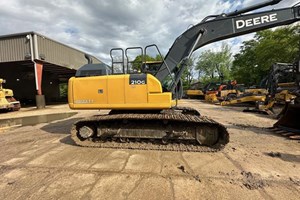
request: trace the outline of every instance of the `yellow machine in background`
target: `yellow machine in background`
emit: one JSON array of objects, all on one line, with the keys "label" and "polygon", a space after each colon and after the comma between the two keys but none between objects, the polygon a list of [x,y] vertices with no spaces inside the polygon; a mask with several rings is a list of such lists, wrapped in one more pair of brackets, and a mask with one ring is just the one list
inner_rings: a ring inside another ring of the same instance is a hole
[{"label": "yellow machine in background", "polygon": [[228,83],[216,83],[212,82],[206,85],[205,88],[205,99],[207,102],[214,103],[218,103],[228,100],[234,99],[241,95],[243,93],[239,87],[238,86],[237,82],[234,80],[232,81],[228,81]]},{"label": "yellow machine in background", "polygon": [[186,96],[189,98],[203,98],[204,96],[204,95],[203,91],[198,89],[199,90],[193,89],[188,89],[186,92]]},{"label": "yellow machine in background", "polygon": [[[257,108],[251,110],[247,109],[243,111],[252,112],[257,112],[267,114],[274,114],[272,109],[274,105],[279,103],[283,104],[291,102],[297,97],[291,93],[297,86],[296,82],[288,82],[291,81],[295,81],[296,75],[296,70],[294,64],[284,63],[274,63],[271,68],[269,74],[262,80],[261,87],[265,87],[266,89],[262,88],[258,89],[257,88],[253,89],[245,89],[245,93],[237,97],[237,98],[221,102],[221,105],[232,105],[236,104],[254,102]],[[285,81],[287,82],[280,82]]]},{"label": "yellow machine in background", "polygon": [[203,84],[200,82],[195,82],[197,83],[193,83],[186,91],[186,97],[189,98],[196,98],[203,99],[204,97],[204,92],[202,91],[203,89]]},{"label": "yellow machine in background", "polygon": [[300,125],[299,121],[300,111],[300,60],[298,60],[294,65],[295,83],[282,85],[280,86],[283,87],[289,85],[289,87],[297,87],[292,91],[290,91],[286,92],[282,91],[283,94],[279,97],[286,99],[285,106],[278,116],[276,116],[280,119],[275,123],[273,127],[275,131],[279,131],[282,135],[289,137],[291,139],[300,140]]},{"label": "yellow machine in background", "polygon": [[16,100],[13,96],[13,91],[10,89],[4,89],[3,87],[3,83],[7,82],[5,80],[0,78],[0,110],[5,111],[17,111],[19,110],[21,106],[20,107],[20,102]]},{"label": "yellow machine in background", "polygon": [[263,88],[248,88],[244,90],[244,93],[248,93],[249,94],[250,93],[256,95],[260,95],[260,94],[264,95],[268,94],[268,90]]}]

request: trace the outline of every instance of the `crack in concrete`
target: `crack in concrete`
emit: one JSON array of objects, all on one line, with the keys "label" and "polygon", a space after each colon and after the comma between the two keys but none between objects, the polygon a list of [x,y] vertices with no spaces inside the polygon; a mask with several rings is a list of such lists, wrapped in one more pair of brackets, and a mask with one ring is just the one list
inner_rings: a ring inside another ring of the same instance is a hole
[{"label": "crack in concrete", "polygon": [[142,181],[142,179],[143,181],[145,177],[143,176],[142,175],[138,181],[137,180],[134,186],[130,192],[129,192],[125,198],[126,199],[128,199],[132,193],[136,190]]},{"label": "crack in concrete", "polygon": [[[183,154],[181,151],[180,154],[181,158],[184,163],[184,164],[188,169],[187,173],[191,175],[195,176],[195,173],[191,167],[188,163],[183,156]],[[190,170],[190,174],[189,172]]]},{"label": "crack in concrete", "polygon": [[174,184],[171,177],[168,178],[170,184],[172,195],[172,199],[174,200],[175,198],[175,191]]},{"label": "crack in concrete", "polygon": [[127,165],[127,162],[128,164],[130,157],[134,154],[130,153],[129,153],[125,161],[125,163],[124,163],[122,168],[120,168],[122,169],[118,171],[120,172],[124,171]]}]

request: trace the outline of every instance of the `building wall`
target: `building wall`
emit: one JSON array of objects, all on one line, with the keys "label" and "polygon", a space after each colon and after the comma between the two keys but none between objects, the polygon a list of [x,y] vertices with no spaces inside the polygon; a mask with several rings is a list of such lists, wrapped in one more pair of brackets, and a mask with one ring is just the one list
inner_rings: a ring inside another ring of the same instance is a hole
[{"label": "building wall", "polygon": [[[60,66],[75,69],[77,69],[88,62],[85,57],[84,58],[85,53],[81,51],[56,41],[36,33],[32,32],[23,33],[4,36],[0,36],[0,63],[22,61],[31,60],[31,55],[32,53],[35,60],[40,60]],[[101,63],[100,60],[92,56],[93,63]],[[30,44],[31,44],[30,39],[32,40],[32,50]]]},{"label": "building wall", "polygon": [[[83,65],[88,63],[85,57],[83,52],[77,50],[63,44],[57,42],[48,38],[44,37],[40,35],[37,35],[37,39],[38,53],[39,59],[43,60],[42,58],[44,57],[44,61],[57,65],[73,69],[77,69]],[[101,63],[99,60],[94,57],[92,57],[93,59],[93,63]]]},{"label": "building wall", "polygon": [[21,36],[15,36],[3,39],[0,38],[0,62],[10,62],[21,61],[25,60],[30,59],[30,42],[25,38],[27,37],[23,35]]}]

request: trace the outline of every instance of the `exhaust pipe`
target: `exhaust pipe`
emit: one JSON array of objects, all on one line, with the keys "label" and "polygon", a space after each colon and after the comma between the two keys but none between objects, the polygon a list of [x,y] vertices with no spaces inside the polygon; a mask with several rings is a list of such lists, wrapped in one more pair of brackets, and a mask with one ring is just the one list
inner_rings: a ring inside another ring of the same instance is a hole
[{"label": "exhaust pipe", "polygon": [[93,62],[92,58],[89,54],[85,54],[85,58],[87,59],[88,63],[88,64],[92,64]]}]

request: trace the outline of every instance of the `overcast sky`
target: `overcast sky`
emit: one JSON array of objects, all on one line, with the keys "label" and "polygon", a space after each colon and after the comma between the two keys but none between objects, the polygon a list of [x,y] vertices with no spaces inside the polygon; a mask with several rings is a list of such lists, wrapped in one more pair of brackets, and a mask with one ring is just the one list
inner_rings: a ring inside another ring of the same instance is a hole
[{"label": "overcast sky", "polygon": [[[235,10],[253,4],[261,2],[261,0],[156,0],[49,0],[0,0],[0,35],[10,34],[31,31],[35,31],[55,40],[89,53],[109,64],[110,60],[109,53],[110,49],[115,47],[144,46],[150,44],[157,44],[163,54],[166,54],[176,38],[192,24],[197,24],[206,16]],[[238,52],[241,41],[250,40],[253,34],[224,41],[231,46],[234,53]],[[285,7],[293,5],[300,0],[284,0],[274,7]],[[216,43],[203,48],[208,49],[217,50],[221,43]]]}]

